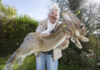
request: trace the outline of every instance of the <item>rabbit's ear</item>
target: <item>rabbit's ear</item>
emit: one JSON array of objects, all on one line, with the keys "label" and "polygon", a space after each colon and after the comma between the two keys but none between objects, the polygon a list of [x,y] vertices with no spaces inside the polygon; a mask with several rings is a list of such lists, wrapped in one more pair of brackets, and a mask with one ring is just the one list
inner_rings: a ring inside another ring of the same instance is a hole
[{"label": "rabbit's ear", "polygon": [[73,22],[73,18],[71,17],[70,16],[70,15],[67,10],[63,10],[62,12],[61,10],[61,15],[63,19],[69,21]]},{"label": "rabbit's ear", "polygon": [[80,49],[82,49],[82,46],[78,39],[74,37],[71,37],[71,41]]}]

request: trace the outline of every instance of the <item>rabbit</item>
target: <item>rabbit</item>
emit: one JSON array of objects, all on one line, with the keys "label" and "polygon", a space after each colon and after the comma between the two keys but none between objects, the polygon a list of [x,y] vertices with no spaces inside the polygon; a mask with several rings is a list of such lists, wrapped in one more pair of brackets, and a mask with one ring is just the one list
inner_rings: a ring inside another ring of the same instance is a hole
[{"label": "rabbit", "polygon": [[88,42],[89,40],[89,39],[85,37],[86,33],[86,28],[84,24],[73,14],[66,10],[62,10],[64,11],[61,11],[61,14],[64,20],[58,27],[54,33],[48,34],[43,34],[46,32],[42,33],[38,33],[32,32],[28,34],[27,35],[24,39],[23,43],[22,43],[18,49],[14,52],[6,64],[5,69],[3,70],[12,70],[13,66],[18,58],[20,58],[20,62],[19,60],[18,63],[19,67],[23,62],[26,56],[36,52],[39,51],[43,51],[41,52],[48,51],[57,47],[61,44],[63,43],[66,38],[66,34],[70,33],[71,31],[71,41],[76,44],[77,47],[81,49],[82,49],[82,47],[79,41],[80,40],[84,42]]}]

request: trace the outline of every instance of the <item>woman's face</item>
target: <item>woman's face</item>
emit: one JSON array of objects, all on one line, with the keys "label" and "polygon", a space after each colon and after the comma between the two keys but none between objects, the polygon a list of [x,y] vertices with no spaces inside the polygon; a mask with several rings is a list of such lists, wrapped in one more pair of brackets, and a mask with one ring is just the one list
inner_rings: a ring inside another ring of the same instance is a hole
[{"label": "woman's face", "polygon": [[48,16],[50,23],[54,24],[58,19],[58,14],[59,16],[58,11],[54,10],[50,12]]}]

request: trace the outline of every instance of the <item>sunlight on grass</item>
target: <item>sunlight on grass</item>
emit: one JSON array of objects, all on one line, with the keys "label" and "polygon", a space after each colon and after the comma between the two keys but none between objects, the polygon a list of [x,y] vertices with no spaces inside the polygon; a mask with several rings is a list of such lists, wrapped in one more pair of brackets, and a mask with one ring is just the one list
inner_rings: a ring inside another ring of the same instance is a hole
[{"label": "sunlight on grass", "polygon": [[8,59],[8,57],[4,57],[0,58],[0,70],[3,70]]},{"label": "sunlight on grass", "polygon": [[[17,62],[15,63],[14,68],[13,68],[14,70],[30,70],[30,68],[34,67],[35,66],[35,63],[34,62],[35,62],[35,56],[32,54],[32,55],[30,55],[26,57],[23,63],[21,66],[18,66]],[[32,68],[31,70],[33,70]],[[32,64],[31,63],[32,63]],[[30,64],[31,64],[31,65]]]},{"label": "sunlight on grass", "polygon": [[[27,56],[24,61],[22,65],[20,66],[19,67],[16,60],[16,63],[14,65],[13,70],[30,70],[30,68],[35,67],[36,63],[35,62],[35,58],[34,54]],[[3,70],[5,66],[6,63],[10,57],[9,55],[8,57],[2,58],[0,58],[0,70]],[[35,68],[33,69],[31,70],[33,70],[37,69]]]}]

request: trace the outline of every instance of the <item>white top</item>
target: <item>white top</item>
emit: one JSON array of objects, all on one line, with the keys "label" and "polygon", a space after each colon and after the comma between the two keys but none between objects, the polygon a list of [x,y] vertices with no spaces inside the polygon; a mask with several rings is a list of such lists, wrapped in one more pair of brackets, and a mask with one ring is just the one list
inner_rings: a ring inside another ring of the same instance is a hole
[{"label": "white top", "polygon": [[47,29],[44,31],[40,33],[50,34],[51,31],[54,30],[55,27],[57,23],[56,22],[53,24],[49,22],[49,18],[47,21]]}]

